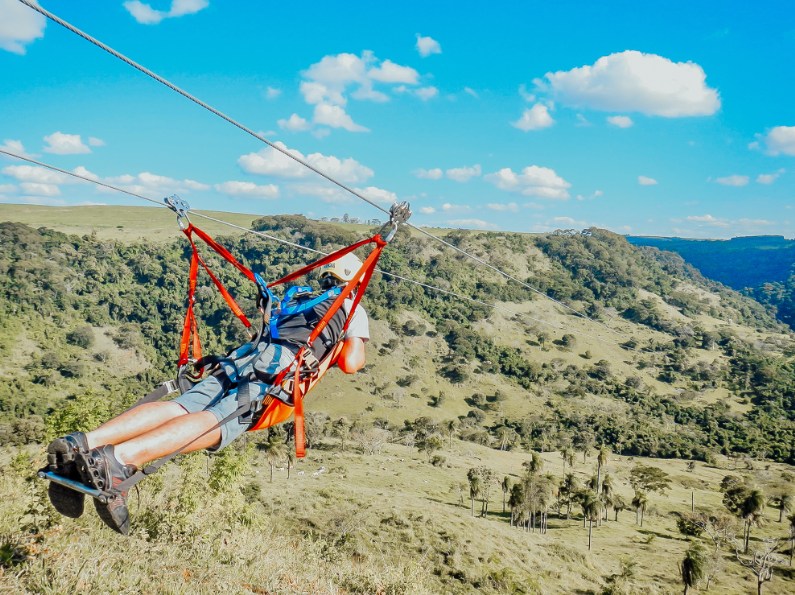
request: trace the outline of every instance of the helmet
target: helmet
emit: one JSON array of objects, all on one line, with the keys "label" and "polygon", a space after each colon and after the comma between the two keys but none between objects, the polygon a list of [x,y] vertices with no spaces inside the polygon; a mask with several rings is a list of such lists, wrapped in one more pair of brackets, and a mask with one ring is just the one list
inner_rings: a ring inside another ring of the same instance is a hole
[{"label": "helmet", "polygon": [[320,276],[321,280],[326,277],[332,276],[342,282],[347,283],[353,279],[361,268],[363,264],[361,260],[353,253],[348,253],[333,261],[321,267],[320,272]]}]

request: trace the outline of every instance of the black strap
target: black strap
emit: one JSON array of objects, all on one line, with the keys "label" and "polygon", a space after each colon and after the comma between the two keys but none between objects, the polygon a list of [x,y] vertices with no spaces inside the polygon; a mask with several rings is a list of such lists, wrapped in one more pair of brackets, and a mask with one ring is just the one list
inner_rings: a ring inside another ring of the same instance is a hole
[{"label": "black strap", "polygon": [[131,407],[122,413],[126,413],[135,408],[141,405],[152,402],[157,401],[167,395],[179,390],[178,384],[176,380],[169,380],[153,391],[138,401]]}]

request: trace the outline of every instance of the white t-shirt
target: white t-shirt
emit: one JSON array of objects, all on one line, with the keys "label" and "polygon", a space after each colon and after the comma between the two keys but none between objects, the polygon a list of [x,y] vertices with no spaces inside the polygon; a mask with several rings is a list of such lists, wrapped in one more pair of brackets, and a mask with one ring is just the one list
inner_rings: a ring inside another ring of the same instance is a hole
[{"label": "white t-shirt", "polygon": [[[352,317],[346,334],[346,338],[359,338],[368,343],[370,339],[369,330],[369,322],[367,314],[361,304],[357,304],[357,306]],[[350,313],[350,309],[353,304],[353,299],[346,299],[342,305],[345,310],[346,318]]]}]

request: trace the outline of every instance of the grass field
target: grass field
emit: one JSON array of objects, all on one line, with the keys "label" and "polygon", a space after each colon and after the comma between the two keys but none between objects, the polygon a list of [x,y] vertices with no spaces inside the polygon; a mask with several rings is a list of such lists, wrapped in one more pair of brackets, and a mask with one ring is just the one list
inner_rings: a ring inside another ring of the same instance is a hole
[{"label": "grass field", "polygon": [[[670,474],[673,486],[667,495],[652,494],[643,528],[636,525],[633,510],[594,529],[593,549],[589,552],[579,507],[570,521],[550,512],[548,534],[528,533],[510,527],[509,516],[502,514],[502,490],[492,487],[488,518],[472,517],[467,492],[462,505],[451,483],[466,482],[467,469],[485,465],[502,476],[520,477],[528,452],[503,451],[455,439],[439,452],[447,461],[435,467],[417,450],[396,443],[385,445],[379,455],[365,455],[350,442],[344,451],[337,440],[325,437],[291,473],[276,471],[273,483],[263,453],[254,449],[252,468],[239,480],[254,519],[244,523],[229,517],[238,490],[216,497],[207,488],[205,467],[199,464],[198,496],[207,502],[194,513],[191,537],[153,538],[147,531],[155,517],[168,521],[178,508],[185,481],[177,464],[144,484],[131,537],[121,538],[103,527],[92,510],[79,521],[64,519],[33,537],[22,529],[38,506],[35,491],[9,463],[17,449],[6,446],[0,454],[0,537],[0,578],[0,593],[330,593],[381,593],[601,593],[607,578],[621,571],[622,559],[635,561],[635,572],[621,593],[681,593],[678,569],[689,539],[677,532],[674,513],[689,511],[692,495],[698,509],[723,510],[720,480],[731,472],[771,492],[784,486],[795,469],[783,464],[752,461],[752,468],[737,469],[726,459],[688,471],[686,461],[632,458],[611,453],[606,466],[625,502],[632,501],[629,471],[638,462],[659,467]],[[378,418],[394,424],[424,416],[441,421],[466,414],[471,407],[464,401],[475,392],[508,394],[501,410],[488,411],[486,424],[504,417],[531,417],[545,408],[550,392],[522,389],[499,375],[475,373],[473,362],[469,379],[455,386],[437,375],[435,362],[449,350],[439,336],[398,337],[384,321],[372,321],[367,371],[349,377],[334,368],[307,401],[307,410],[371,422]],[[586,350],[593,361],[608,360],[616,377],[637,376],[658,395],[689,388],[688,382],[660,383],[653,365],[639,369],[639,359],[649,356],[619,347],[620,338],[568,314],[553,303],[536,299],[505,306],[594,336],[580,336],[571,350],[550,342],[543,348],[535,339],[544,326],[497,311],[478,325],[478,330],[533,360],[553,367],[584,366]],[[178,231],[171,211],[144,207],[43,207],[0,204],[0,219],[126,242],[171,240]],[[121,351],[108,337],[112,327],[97,327],[95,349],[108,352],[107,366],[91,355],[92,374],[80,380],[65,379],[50,391],[56,398],[99,386],[93,379],[124,363],[126,374],[147,368],[146,354]],[[756,583],[727,547],[723,552],[727,569],[712,583],[710,594],[756,593]],[[0,363],[4,379],[26,373],[24,365],[46,340],[29,329],[18,328],[14,357]],[[570,406],[584,412],[597,409],[621,416],[625,403],[591,395],[581,398],[567,397]],[[750,408],[720,386],[697,393],[693,402],[703,404],[723,401],[738,414]],[[778,523],[778,511],[767,507],[764,524],[752,532],[753,545],[764,537],[785,538],[788,525]],[[666,336],[615,316],[606,321],[611,328],[642,341]],[[795,592],[795,573],[783,564],[763,592],[777,595]],[[788,343],[790,338],[735,325],[731,328],[747,342],[771,337]],[[542,453],[546,472],[560,478],[563,462],[558,452]],[[584,481],[594,473],[595,460],[578,455],[574,472]],[[218,218],[246,227],[258,216],[217,213]],[[725,322],[702,314],[695,321],[706,329],[719,329]],[[241,233],[211,222],[201,226],[212,234]],[[701,350],[698,357],[726,364],[726,355]],[[421,320],[421,313],[402,312],[397,321]],[[406,388],[398,388],[398,380],[412,374],[417,378]],[[33,445],[26,448],[41,465],[42,449]],[[660,301],[660,307],[671,319],[682,315]],[[448,398],[438,407],[430,401],[443,390]],[[391,338],[399,341],[397,348],[380,351]],[[539,252],[533,267],[550,266]],[[549,328],[553,340],[564,332]],[[366,226],[342,225],[350,229],[367,230]]]}]

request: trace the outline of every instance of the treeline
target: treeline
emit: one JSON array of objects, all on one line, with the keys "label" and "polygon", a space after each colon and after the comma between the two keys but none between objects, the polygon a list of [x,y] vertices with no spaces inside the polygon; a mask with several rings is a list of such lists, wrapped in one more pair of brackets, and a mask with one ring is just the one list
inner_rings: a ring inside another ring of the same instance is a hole
[{"label": "treeline", "polygon": [[[373,318],[387,321],[400,335],[435,334],[444,338],[450,351],[437,362],[437,372],[455,384],[464,383],[471,374],[501,374],[520,390],[548,394],[547,407],[534,421],[505,419],[486,428],[484,409],[472,407],[473,435],[497,437],[504,428],[517,434],[509,444],[548,442],[547,448],[577,440],[608,444],[629,454],[707,459],[710,452],[764,453],[777,460],[793,461],[793,372],[777,346],[769,352],[747,344],[730,331],[708,332],[694,323],[673,323],[638,292],[642,289],[657,295],[688,317],[701,313],[760,329],[779,328],[758,303],[718,284],[706,281],[674,255],[633,247],[621,236],[593,228],[588,234],[539,236],[452,231],[445,240],[517,275],[526,262],[526,281],[554,298],[583,310],[599,320],[615,314],[662,332],[667,339],[636,347],[638,367],[653,367],[664,382],[688,385],[687,391],[656,396],[635,377],[619,378],[607,362],[585,360],[583,366],[542,364],[475,330],[474,324],[492,314],[488,308],[376,273],[363,303]],[[103,241],[94,236],[81,237],[4,222],[0,226],[0,355],[12,370],[20,336],[40,347],[22,372],[0,384],[0,421],[27,420],[5,430],[20,440],[35,433],[41,419],[60,406],[53,389],[79,396],[89,390],[112,393],[120,401],[174,375],[174,361],[186,305],[186,281],[189,250],[183,240],[153,245]],[[379,262],[382,269],[487,302],[524,302],[534,297],[525,288],[402,228]],[[200,273],[196,307],[205,353],[220,353],[248,338],[206,275]],[[218,238],[242,263],[269,278],[278,278],[308,260],[308,253],[258,236]],[[360,239],[353,232],[298,216],[278,216],[258,219],[253,227],[326,253]],[[112,327],[111,338],[120,349],[136,350],[153,365],[144,374],[126,378],[107,369],[101,352],[92,345],[91,328]],[[210,251],[204,249],[205,260],[255,322],[255,287]],[[748,416],[733,414],[721,403],[701,409],[688,401],[688,392],[723,384],[754,404]],[[573,403],[589,394],[610,397],[628,413],[620,426],[611,412],[581,413]],[[551,340],[550,334],[519,321],[534,344],[546,349]],[[714,301],[679,289],[680,280],[689,282],[721,298]],[[731,357],[731,367],[715,366],[707,356],[716,349]],[[577,338],[569,334],[552,342],[560,349],[576,350]],[[426,323],[399,323],[404,310],[416,312]],[[409,391],[412,378],[402,380]]]}]

